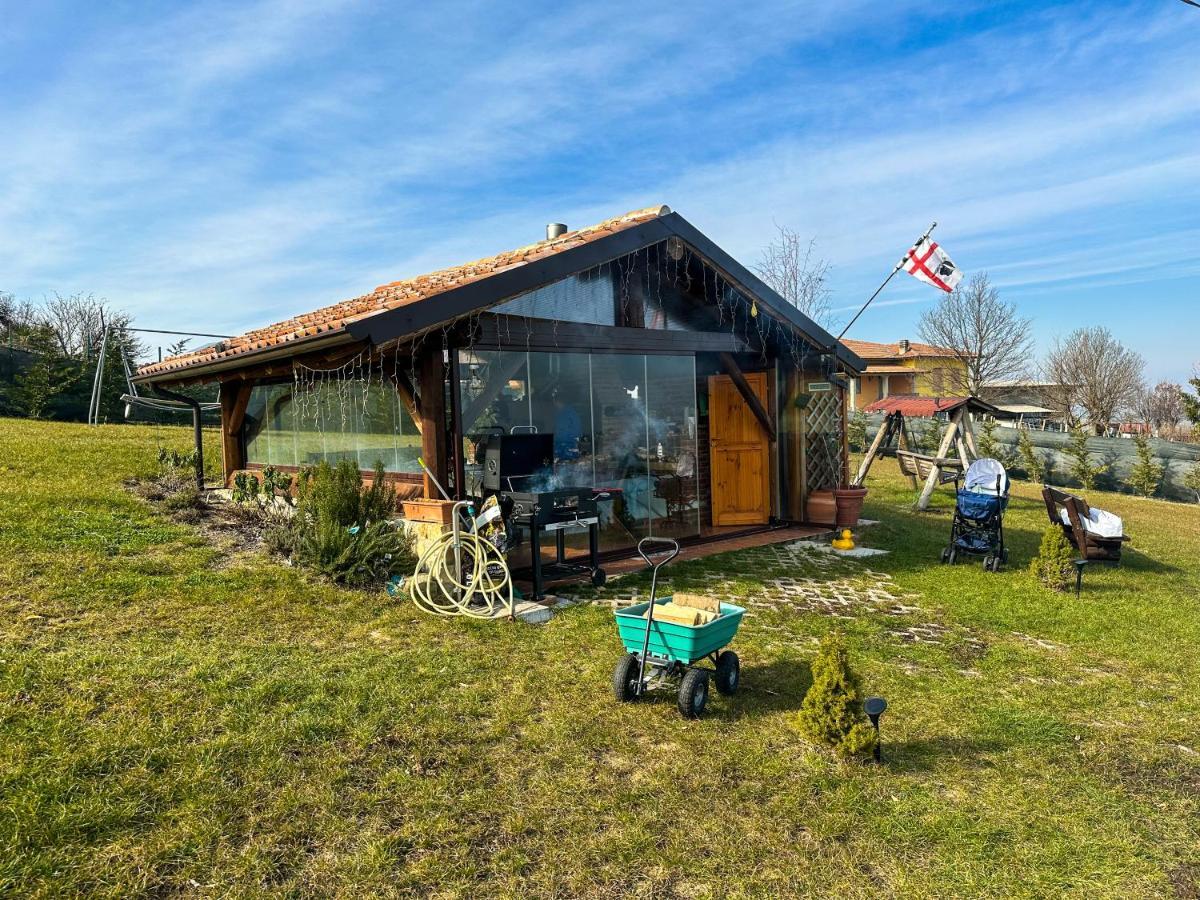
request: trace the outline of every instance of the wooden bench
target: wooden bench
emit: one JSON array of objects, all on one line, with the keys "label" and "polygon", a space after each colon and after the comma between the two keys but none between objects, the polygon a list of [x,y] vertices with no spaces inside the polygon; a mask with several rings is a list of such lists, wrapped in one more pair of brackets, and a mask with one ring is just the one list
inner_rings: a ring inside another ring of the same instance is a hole
[{"label": "wooden bench", "polygon": [[896,449],[895,455],[902,473],[908,476],[922,480],[926,480],[935,467],[939,470],[939,483],[944,484],[959,479],[963,470],[961,459],[950,457],[936,457],[906,450]]},{"label": "wooden bench", "polygon": [[[1101,537],[1090,532],[1083,526],[1083,520],[1089,516],[1090,508],[1083,498],[1043,484],[1042,493],[1050,521],[1062,528],[1067,539],[1086,562],[1106,562],[1119,565],[1123,544],[1131,539],[1125,535],[1115,538]],[[1060,509],[1066,509],[1069,524],[1062,522]]]}]

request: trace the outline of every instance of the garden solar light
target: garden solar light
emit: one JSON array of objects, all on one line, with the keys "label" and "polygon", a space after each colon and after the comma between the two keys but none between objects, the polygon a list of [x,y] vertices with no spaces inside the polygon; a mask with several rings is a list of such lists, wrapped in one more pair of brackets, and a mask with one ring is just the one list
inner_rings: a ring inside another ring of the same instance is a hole
[{"label": "garden solar light", "polygon": [[887,701],[881,697],[869,697],[864,702],[864,710],[868,716],[876,732],[877,738],[874,754],[874,758],[876,762],[882,762],[882,757],[879,736],[879,720],[881,716],[887,708]]}]

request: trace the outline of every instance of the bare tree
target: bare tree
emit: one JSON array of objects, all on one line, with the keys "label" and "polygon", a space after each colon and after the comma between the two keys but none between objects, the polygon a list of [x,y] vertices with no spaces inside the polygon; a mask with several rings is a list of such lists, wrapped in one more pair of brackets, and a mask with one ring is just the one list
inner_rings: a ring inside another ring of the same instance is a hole
[{"label": "bare tree", "polygon": [[977,395],[983,387],[996,382],[1016,378],[1027,372],[1033,345],[1032,320],[1018,315],[1015,305],[1002,301],[996,288],[991,285],[986,272],[976,274],[949,294],[943,296],[937,305],[923,313],[918,323],[918,333],[925,342],[951,350],[964,367],[962,371],[954,370],[952,386],[957,391]]},{"label": "bare tree", "polygon": [[755,270],[760,277],[787,301],[824,328],[831,324],[831,312],[826,281],[830,265],[822,259],[815,258],[815,239],[806,240],[795,231],[785,226],[776,225],[778,236],[765,247]]},{"label": "bare tree", "polygon": [[65,297],[56,292],[53,297],[45,300],[42,305],[41,314],[42,320],[56,333],[63,356],[74,358],[85,358],[99,341],[105,322],[115,318],[103,300],[97,300],[93,294],[76,293]]},{"label": "bare tree", "polygon": [[1104,327],[1094,326],[1075,330],[1064,340],[1056,340],[1044,364],[1045,379],[1049,384],[1047,400],[1069,423],[1078,422],[1078,411],[1085,412],[1088,423],[1096,434],[1102,433],[1119,415],[1137,408],[1138,402],[1145,392],[1143,379],[1144,359],[1134,351],[1125,347]]},{"label": "bare tree", "polygon": [[1139,401],[1137,410],[1141,419],[1154,430],[1155,434],[1173,429],[1185,418],[1185,413],[1182,388],[1177,384],[1163,380],[1152,389],[1145,392]]}]

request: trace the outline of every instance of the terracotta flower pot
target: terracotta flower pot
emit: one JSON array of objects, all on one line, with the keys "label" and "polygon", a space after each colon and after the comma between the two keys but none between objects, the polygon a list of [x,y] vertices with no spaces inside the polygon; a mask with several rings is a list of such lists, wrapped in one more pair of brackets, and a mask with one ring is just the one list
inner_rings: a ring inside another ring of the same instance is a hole
[{"label": "terracotta flower pot", "polygon": [[833,490],[815,490],[810,492],[806,506],[806,520],[809,524],[834,525],[836,520],[836,503]]},{"label": "terracotta flower pot", "polygon": [[867,488],[850,486],[834,489],[833,493],[836,509],[835,526],[842,528],[852,528],[856,526],[860,517],[865,498],[868,492]]}]

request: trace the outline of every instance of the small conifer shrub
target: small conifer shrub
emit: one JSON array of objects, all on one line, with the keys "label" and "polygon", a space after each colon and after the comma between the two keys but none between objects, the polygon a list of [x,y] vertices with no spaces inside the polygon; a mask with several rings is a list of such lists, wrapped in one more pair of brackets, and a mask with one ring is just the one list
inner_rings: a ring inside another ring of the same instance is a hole
[{"label": "small conifer shrub", "polygon": [[847,648],[841,635],[835,632],[825,637],[812,664],[813,682],[803,701],[799,715],[799,723],[803,731],[812,739],[830,747],[843,757],[862,757],[871,753],[875,747],[876,735],[865,715],[859,677],[850,667]]},{"label": "small conifer shrub", "polygon": [[1072,432],[1068,443],[1063,452],[1071,459],[1070,472],[1073,477],[1078,480],[1083,489],[1090,490],[1095,487],[1097,477],[1107,471],[1108,466],[1094,461],[1087,445],[1088,437],[1087,432],[1081,427],[1076,427]]},{"label": "small conifer shrub", "polygon": [[1045,464],[1036,451],[1027,428],[1020,428],[1018,432],[1017,452],[1027,479],[1034,482],[1040,482],[1046,476]]},{"label": "small conifer shrub", "polygon": [[1070,586],[1073,575],[1073,567],[1074,553],[1060,525],[1049,525],[1044,531],[1038,553],[1031,562],[1030,571],[1045,587],[1058,591],[1066,591]]},{"label": "small conifer shrub", "polygon": [[1144,434],[1139,434],[1134,437],[1137,460],[1131,469],[1128,479],[1129,483],[1137,493],[1147,497],[1152,496],[1157,490],[1162,479],[1164,471],[1163,465],[1155,461],[1148,436]]}]

